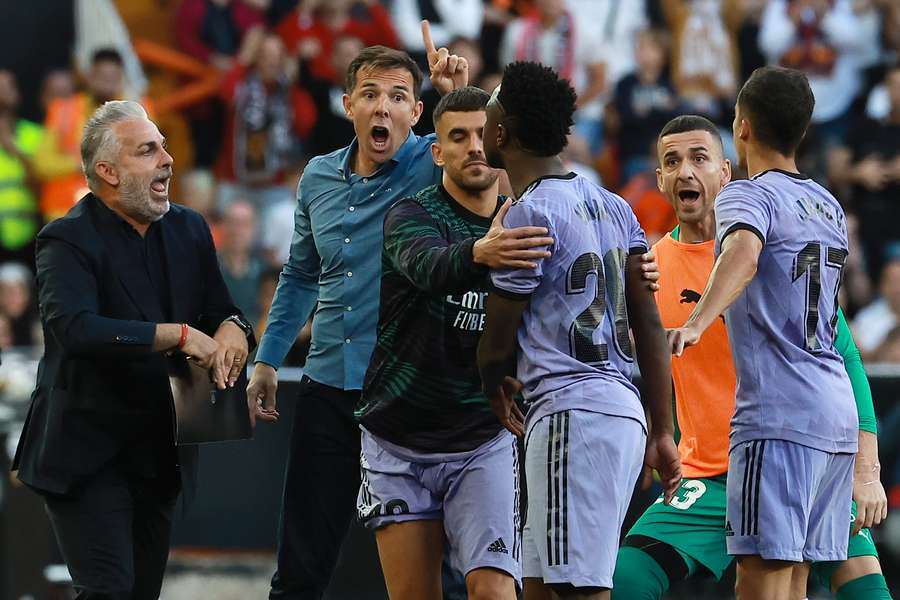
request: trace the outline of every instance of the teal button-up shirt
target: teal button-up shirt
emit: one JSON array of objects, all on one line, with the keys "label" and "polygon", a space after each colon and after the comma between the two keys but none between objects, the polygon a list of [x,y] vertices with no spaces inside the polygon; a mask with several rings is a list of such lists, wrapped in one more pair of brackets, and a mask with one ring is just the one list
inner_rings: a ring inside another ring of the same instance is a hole
[{"label": "teal button-up shirt", "polygon": [[352,172],[352,160],[357,147],[356,139],[348,147],[311,159],[299,183],[294,235],[288,260],[283,269],[255,361],[279,367],[306,320],[315,306],[311,345],[304,373],[319,383],[346,390],[360,389],[375,342],[379,307],[384,214],[393,203],[441,180],[441,170],[433,163],[430,150],[435,136],[418,137],[411,132],[394,157],[371,176],[360,176]]}]

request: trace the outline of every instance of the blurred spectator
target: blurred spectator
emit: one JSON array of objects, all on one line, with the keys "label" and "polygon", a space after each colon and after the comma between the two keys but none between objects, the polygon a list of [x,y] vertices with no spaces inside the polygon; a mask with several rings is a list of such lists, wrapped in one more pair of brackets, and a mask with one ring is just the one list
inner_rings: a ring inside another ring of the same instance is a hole
[{"label": "blurred spectator", "polygon": [[265,260],[269,266],[280,269],[287,261],[294,232],[294,217],[297,204],[296,200],[280,202],[269,208],[263,216],[261,232],[261,244]]},{"label": "blurred spectator", "polygon": [[147,95],[147,81],[142,64],[134,49],[130,35],[113,0],[74,0],[75,8],[75,41],[72,53],[74,65],[78,72],[84,73],[90,69],[95,53],[101,49],[114,49],[121,60],[124,82],[122,86],[123,94],[121,99],[138,100]]},{"label": "blurred spectator", "polygon": [[[578,95],[578,112],[576,116],[576,131],[587,139],[595,153],[598,149],[602,135],[600,120],[602,113],[601,95],[606,89],[608,60],[607,49],[602,46],[603,31],[589,16],[567,8],[565,0],[536,0],[537,11],[533,14],[515,20],[507,27],[500,50],[500,62],[505,64],[518,60],[529,60],[542,63],[554,69],[571,83]],[[635,55],[632,49],[621,58],[625,61],[628,54]]]},{"label": "blurred spectator", "polygon": [[[261,338],[266,327],[267,319],[278,283],[281,269],[270,269],[261,275],[257,296],[257,302],[260,309],[260,317],[257,322],[255,331],[257,338]],[[312,317],[310,317],[300,331],[294,343],[283,361],[282,366],[288,366],[292,367],[303,366],[309,350],[311,339]]]},{"label": "blurred spectator", "polygon": [[278,201],[293,198],[293,191],[284,186],[287,166],[295,163],[299,154],[300,140],[306,140],[316,120],[316,107],[309,93],[294,84],[297,72],[295,63],[286,55],[284,45],[278,36],[256,29],[246,36],[236,63],[223,83],[223,96],[229,105],[223,149],[216,171],[223,180],[219,185],[219,204],[224,207],[233,199],[239,197],[252,201],[261,212]]},{"label": "blurred spectator", "polygon": [[[478,39],[481,33],[484,16],[484,0],[392,0],[391,15],[403,48],[424,65],[425,50],[420,24],[423,19],[429,20],[433,40],[436,47],[448,46],[456,38]],[[474,79],[470,76],[469,81],[474,83]]]},{"label": "blurred spectator", "polygon": [[255,26],[262,25],[264,21],[261,12],[242,0],[182,0],[176,15],[175,25],[176,39],[181,49],[196,58],[226,72],[232,67],[244,35]]},{"label": "blurred spectator", "polygon": [[315,78],[306,68],[302,69],[304,83],[313,98],[316,108],[317,118],[310,137],[308,155],[313,156],[327,154],[334,150],[348,145],[355,135],[352,123],[347,116],[343,105],[344,87],[344,75],[353,59],[363,48],[363,42],[356,36],[341,36],[334,41],[331,58],[332,65],[334,72],[341,75],[336,80]]},{"label": "blurred spectator", "polygon": [[18,117],[20,94],[12,71],[0,70],[0,261],[16,260],[33,266],[34,240],[39,224],[36,195],[37,183],[30,163],[44,136],[43,127]]},{"label": "blurred spectator", "polygon": [[872,21],[856,13],[853,0],[770,0],[763,15],[758,43],[770,62],[806,71],[816,100],[810,134],[821,149],[844,140],[849,126],[849,110],[862,85],[861,57],[878,38],[878,30],[871,31]]},{"label": "blurred spectator", "polygon": [[618,193],[629,203],[645,233],[648,242],[651,246],[677,225],[677,220],[673,207],[664,194],[659,190],[655,173],[651,171],[643,171],[634,176]]},{"label": "blurred spectator", "polygon": [[567,5],[572,13],[577,15],[578,21],[584,24],[586,34],[596,39],[600,51],[595,60],[603,65],[606,87],[610,92],[619,80],[636,69],[636,57],[637,35],[649,26],[647,18],[647,3],[643,0],[567,0]]},{"label": "blurred spectator", "polygon": [[852,323],[853,333],[864,359],[876,356],[879,348],[885,340],[888,332],[898,325],[898,316],[900,316],[900,256],[885,265],[881,273],[879,289],[880,297],[857,314]]},{"label": "blurred spectator", "polygon": [[203,216],[210,228],[216,248],[221,245],[221,231],[216,206],[217,183],[212,173],[204,169],[195,169],[182,174],[176,174],[174,180],[178,190],[173,196],[177,202],[194,210]]},{"label": "blurred spectator", "polygon": [[730,115],[737,89],[737,74],[739,62],[737,55],[737,32],[741,22],[740,0],[665,0],[662,4],[668,23],[673,35],[671,73],[675,87],[687,112],[702,114],[723,125],[730,123]]},{"label": "blurred spectator", "polygon": [[900,200],[900,105],[900,63],[888,70],[885,81],[889,97],[890,109],[887,117],[879,121],[865,120],[850,132],[845,146],[838,147],[831,152],[829,164],[832,182],[838,186],[852,185],[853,206],[861,221],[861,235],[869,272],[873,274],[880,272],[884,259],[884,251],[889,244],[900,242]]},{"label": "blurred spectator", "polygon": [[[183,0],[179,6],[175,19],[175,38],[179,47],[188,54],[214,67],[224,74],[233,67],[244,36],[253,28],[263,25],[263,14],[244,0]],[[189,120],[195,151],[194,161],[198,167],[209,167],[213,165],[222,151],[223,130],[222,123],[226,117],[224,108],[220,99],[212,99],[190,108],[186,113]]]},{"label": "blurred spectator", "polygon": [[856,214],[849,211],[846,215],[846,220],[849,249],[849,253],[842,272],[843,281],[839,294],[839,300],[847,317],[852,317],[863,307],[869,304],[872,300],[873,286],[865,260],[866,254],[863,248],[859,232],[860,227],[859,220]]},{"label": "blurred spectator", "polygon": [[[882,56],[886,61],[888,67],[900,60],[900,3],[893,0],[870,0],[879,6],[881,16],[882,30],[881,38],[883,42]],[[887,86],[884,81],[876,81],[868,96],[865,111],[869,118],[877,120],[886,118],[891,110],[890,101]]]},{"label": "blurred spectator", "polygon": [[76,85],[74,75],[69,69],[53,69],[45,77],[41,85],[39,100],[44,117],[45,117],[53,100],[60,98],[68,98],[76,93]]},{"label": "blurred spectator", "polygon": [[14,346],[30,346],[34,344],[34,325],[38,318],[37,308],[33,296],[33,274],[27,267],[19,263],[9,262],[0,265],[0,315],[9,319]]},{"label": "blurred spectator", "polygon": [[581,176],[598,185],[602,185],[601,179],[599,175],[590,164],[591,158],[589,145],[587,141],[576,133],[573,133],[568,136],[568,142],[560,155],[565,169],[576,173]]},{"label": "blurred spectator", "polygon": [[218,248],[218,256],[223,278],[236,305],[252,323],[256,323],[260,316],[260,308],[257,295],[265,265],[255,253],[257,233],[257,214],[253,205],[245,201],[238,200],[229,205],[224,211],[222,221],[221,244]]},{"label": "blurred spectator", "polygon": [[619,158],[622,164],[622,179],[626,182],[639,173],[652,173],[656,164],[655,143],[659,132],[666,123],[676,115],[678,100],[665,69],[666,61],[666,41],[662,32],[648,30],[639,34],[637,50],[637,71],[622,78],[616,86],[613,102],[617,117]]},{"label": "blurred spectator", "polygon": [[[448,47],[450,54],[455,54],[466,59],[469,67],[469,81],[471,85],[480,87],[484,63],[480,45],[475,40],[459,37],[451,41]],[[418,122],[412,130],[420,136],[435,132],[433,121],[433,112],[440,99],[440,95],[431,87],[421,93],[420,99],[423,103],[423,110]]]},{"label": "blurred spectator", "polygon": [[344,72],[336,72],[331,58],[335,41],[342,36],[351,36],[361,39],[363,46],[382,45],[395,48],[399,46],[399,41],[387,10],[375,0],[299,0],[296,9],[283,18],[276,28],[289,53],[309,62],[310,71],[315,78],[340,83]]},{"label": "blurred spectator", "polygon": [[11,348],[15,347],[11,324],[8,317],[0,315],[0,350],[5,352]]},{"label": "blurred spectator", "polygon": [[88,118],[98,106],[107,101],[121,98],[124,91],[124,79],[123,62],[117,51],[110,49],[101,49],[94,54],[89,72],[86,77],[87,89],[74,95],[53,100],[48,107],[45,123],[45,136],[34,158],[33,164],[36,174],[44,181],[39,206],[42,215],[48,221],[62,216],[88,191],[81,167],[80,144],[82,130]]},{"label": "blurred spectator", "polygon": [[496,72],[490,72],[492,73],[487,73],[482,76],[478,87],[479,87],[490,93],[492,93],[497,86],[500,85],[502,78],[502,73]]},{"label": "blurred spectator", "polygon": [[872,358],[873,362],[900,365],[900,326],[896,326],[887,333],[883,342]]},{"label": "blurred spectator", "polygon": [[755,69],[766,65],[766,59],[759,47],[758,40],[761,20],[768,0],[739,0],[739,14],[741,21],[737,33],[737,57],[739,61],[739,81],[745,81]]}]

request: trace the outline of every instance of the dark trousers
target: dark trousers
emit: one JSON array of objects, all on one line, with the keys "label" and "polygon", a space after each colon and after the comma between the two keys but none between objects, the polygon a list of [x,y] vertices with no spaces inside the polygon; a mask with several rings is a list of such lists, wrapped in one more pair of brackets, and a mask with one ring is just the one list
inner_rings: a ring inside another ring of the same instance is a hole
[{"label": "dark trousers", "polygon": [[278,533],[277,570],[272,580],[269,598],[273,600],[320,600],[327,587],[336,563],[341,546],[356,510],[356,499],[360,483],[360,430],[353,413],[360,396],[360,391],[347,391],[320,384],[304,376],[301,381],[285,475],[281,516]]},{"label": "dark trousers", "polygon": [[46,508],[61,551],[72,577],[78,600],[158,600],[168,555],[173,511],[178,491],[177,485],[164,484],[159,481],[126,474],[113,467],[108,467],[68,495],[44,495]]}]

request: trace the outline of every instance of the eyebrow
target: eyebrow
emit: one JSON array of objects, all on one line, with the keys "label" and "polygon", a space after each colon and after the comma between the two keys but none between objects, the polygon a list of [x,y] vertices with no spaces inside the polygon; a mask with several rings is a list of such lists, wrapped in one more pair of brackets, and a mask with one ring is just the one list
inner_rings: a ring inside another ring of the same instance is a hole
[{"label": "eyebrow", "polygon": [[[378,84],[374,82],[366,82],[361,84],[360,89],[373,88],[381,88]],[[394,91],[401,91],[408,92],[409,88],[405,85],[395,85],[390,88]]]},{"label": "eyebrow", "polygon": [[[153,148],[159,145],[155,140],[150,140],[152,141],[147,141],[140,144],[137,148],[140,149],[144,147]],[[166,147],[166,138],[162,138],[161,146],[164,148]]]},{"label": "eyebrow", "polygon": [[468,134],[468,130],[466,128],[460,127],[456,127],[451,129],[448,133],[448,137],[451,136],[458,134],[462,134],[464,135]]}]

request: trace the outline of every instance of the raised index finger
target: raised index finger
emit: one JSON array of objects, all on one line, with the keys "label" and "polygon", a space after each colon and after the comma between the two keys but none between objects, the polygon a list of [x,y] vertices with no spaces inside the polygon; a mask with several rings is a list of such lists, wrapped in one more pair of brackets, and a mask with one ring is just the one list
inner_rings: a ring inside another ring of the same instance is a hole
[{"label": "raised index finger", "polygon": [[423,39],[424,44],[426,52],[429,56],[437,52],[437,50],[434,44],[431,33],[429,21],[427,19],[421,21],[421,27]]}]

